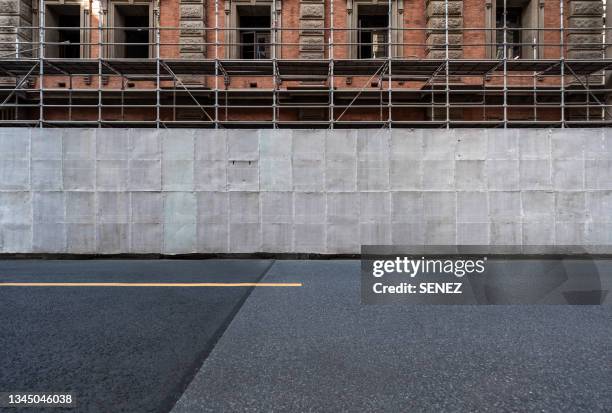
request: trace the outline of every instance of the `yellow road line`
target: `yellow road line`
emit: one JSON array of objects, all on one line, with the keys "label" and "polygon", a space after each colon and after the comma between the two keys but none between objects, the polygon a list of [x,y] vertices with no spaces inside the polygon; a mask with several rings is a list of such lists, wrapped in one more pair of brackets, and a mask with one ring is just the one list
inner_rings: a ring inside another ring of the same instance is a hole
[{"label": "yellow road line", "polygon": [[40,282],[9,282],[5,283],[0,283],[0,287],[301,287],[303,283],[135,283],[113,282],[109,283],[89,282],[78,283],[72,282],[58,282],[54,283]]}]

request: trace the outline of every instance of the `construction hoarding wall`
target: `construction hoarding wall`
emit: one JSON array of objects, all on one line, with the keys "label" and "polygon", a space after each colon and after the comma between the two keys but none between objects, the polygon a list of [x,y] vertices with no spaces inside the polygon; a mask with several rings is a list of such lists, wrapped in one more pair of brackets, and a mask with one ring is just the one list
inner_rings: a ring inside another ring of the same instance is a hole
[{"label": "construction hoarding wall", "polygon": [[82,254],[152,253],[175,254],[198,253],[359,253],[361,244],[612,245],[612,131],[600,129],[317,130],[181,130],[149,129],[47,129],[0,128],[0,253],[65,253]]}]

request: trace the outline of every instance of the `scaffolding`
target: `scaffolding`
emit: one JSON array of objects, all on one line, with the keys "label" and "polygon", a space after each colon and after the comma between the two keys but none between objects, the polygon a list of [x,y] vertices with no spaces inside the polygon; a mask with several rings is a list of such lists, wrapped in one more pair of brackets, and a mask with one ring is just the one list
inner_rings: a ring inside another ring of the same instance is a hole
[{"label": "scaffolding", "polygon": [[[206,58],[182,58],[177,55],[180,44],[176,35],[183,28],[162,26],[157,11],[154,27],[141,28],[150,34],[149,58],[117,58],[106,52],[118,45],[129,45],[133,43],[114,41],[113,30],[133,30],[129,27],[105,26],[100,17],[97,27],[81,27],[74,30],[91,32],[80,46],[90,48],[90,58],[47,57],[45,52],[50,46],[63,44],[46,40],[46,32],[60,28],[45,25],[45,8],[40,6],[38,27],[3,27],[1,31],[17,34],[13,52],[0,55],[0,72],[6,81],[0,90],[0,126],[69,127],[117,127],[280,128],[429,127],[440,128],[463,127],[493,128],[526,127],[579,127],[604,126],[612,123],[609,98],[612,92],[605,71],[612,69],[612,59],[607,58],[608,46],[607,32],[603,20],[598,43],[587,45],[598,54],[593,58],[569,59],[563,2],[559,6],[559,27],[511,28],[537,34],[530,43],[509,41],[506,0],[503,0],[503,27],[463,27],[462,43],[450,44],[450,35],[458,30],[449,27],[449,2],[445,1],[444,29],[392,27],[392,0],[387,0],[388,23],[384,56],[364,59],[351,57],[347,50],[365,43],[347,41],[350,32],[360,28],[335,27],[334,1],[327,3],[328,25],[320,30],[323,34],[322,58],[306,59],[295,57],[301,28],[279,27],[273,1],[271,27],[253,29],[270,32],[269,41],[257,44],[270,53],[263,59],[229,58],[228,50],[252,44],[228,40],[228,33],[241,31],[241,27],[220,27],[220,1],[214,0],[214,27],[198,29],[204,40],[196,44],[206,51]],[[407,56],[397,50],[427,50],[424,42],[407,40],[424,38],[427,32],[444,35],[443,56],[429,58],[426,54]],[[514,58],[508,54],[511,47],[529,47],[547,52],[542,55],[534,52],[531,58]],[[456,58],[452,51],[482,51],[481,58]],[[20,41],[18,34],[26,31],[38,35],[38,40]],[[468,40],[476,39],[502,37],[504,41]],[[494,56],[486,56],[486,49],[497,48]],[[283,41],[287,36],[295,41]]]}]

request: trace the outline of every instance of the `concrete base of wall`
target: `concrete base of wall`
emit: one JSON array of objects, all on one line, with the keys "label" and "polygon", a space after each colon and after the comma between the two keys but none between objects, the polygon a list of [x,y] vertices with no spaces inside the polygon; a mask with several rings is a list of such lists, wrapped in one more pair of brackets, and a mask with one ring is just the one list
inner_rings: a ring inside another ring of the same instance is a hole
[{"label": "concrete base of wall", "polygon": [[1,128],[0,133],[0,253],[109,254],[276,253],[359,254],[361,244],[612,245],[612,132],[606,129],[414,130],[216,130],[88,129],[45,129]]}]

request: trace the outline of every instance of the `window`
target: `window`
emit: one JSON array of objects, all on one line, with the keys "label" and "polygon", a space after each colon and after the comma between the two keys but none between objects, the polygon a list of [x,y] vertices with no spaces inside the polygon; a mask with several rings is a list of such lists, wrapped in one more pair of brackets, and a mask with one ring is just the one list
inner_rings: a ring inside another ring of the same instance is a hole
[{"label": "window", "polygon": [[55,4],[47,4],[45,10],[45,56],[51,58],[81,58],[81,8],[77,5]]},{"label": "window", "polygon": [[509,59],[536,59],[540,55],[539,51],[541,43],[542,32],[536,29],[541,27],[543,9],[540,4],[539,0],[506,0],[506,13],[504,14],[504,0],[496,0],[491,12],[496,30],[493,40],[494,46],[493,56],[497,58],[503,58],[504,54],[504,25],[506,28],[505,32],[506,40],[506,57]]},{"label": "window", "polygon": [[271,10],[269,6],[238,6],[237,9],[239,33],[239,57],[242,59],[267,59],[271,58],[270,50],[271,34]]},{"label": "window", "polygon": [[111,38],[114,43],[111,47],[115,58],[149,58],[152,54],[152,32],[149,28],[153,27],[152,20],[152,14],[148,4],[114,4],[112,11],[112,33]]},{"label": "window", "polygon": [[358,41],[359,45],[358,52],[358,58],[362,59],[375,58],[384,58],[387,56],[388,22],[388,10],[387,6],[361,5],[358,8]]}]

